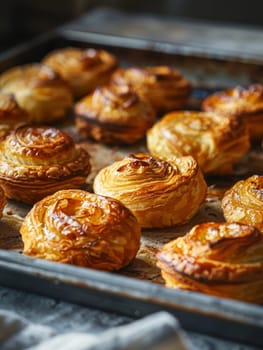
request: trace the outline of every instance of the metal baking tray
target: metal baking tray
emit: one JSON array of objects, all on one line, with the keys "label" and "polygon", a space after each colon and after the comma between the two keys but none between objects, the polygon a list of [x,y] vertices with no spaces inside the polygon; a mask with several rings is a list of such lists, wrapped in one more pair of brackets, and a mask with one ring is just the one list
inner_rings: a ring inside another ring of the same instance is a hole
[{"label": "metal baking tray", "polygon": [[[108,273],[26,257],[20,254],[21,242],[18,230],[22,218],[31,207],[10,201],[5,215],[0,224],[0,283],[5,286],[17,288],[68,301],[128,315],[137,318],[158,310],[168,310],[177,317],[185,329],[239,341],[263,347],[263,307],[259,306],[187,291],[169,289],[163,286],[159,271],[155,266],[154,252],[164,243],[184,233],[195,224],[204,221],[219,221],[224,220],[218,204],[223,191],[238,179],[246,177],[254,173],[263,174],[262,149],[255,146],[236,168],[234,175],[222,177],[208,177],[209,191],[208,200],[191,222],[183,226],[160,230],[144,230],[141,249],[135,261],[129,267],[118,273]],[[160,42],[69,30],[64,29],[48,34],[0,55],[0,72],[13,66],[41,60],[45,54],[53,49],[67,46],[102,47],[117,55],[122,66],[135,65],[149,65],[164,64],[176,67],[192,81],[193,91],[187,108],[198,109],[202,99],[213,91],[239,84],[263,83],[263,63],[258,60],[219,56],[197,53],[188,48]],[[105,159],[110,162],[132,152],[146,149],[143,141],[133,146],[116,149],[90,142],[84,143],[94,159],[99,159],[99,164],[93,164],[93,173],[87,182],[86,188],[90,190],[96,170],[105,165]],[[67,121],[65,125],[57,125],[71,133],[73,137],[77,138],[72,125]]]}]

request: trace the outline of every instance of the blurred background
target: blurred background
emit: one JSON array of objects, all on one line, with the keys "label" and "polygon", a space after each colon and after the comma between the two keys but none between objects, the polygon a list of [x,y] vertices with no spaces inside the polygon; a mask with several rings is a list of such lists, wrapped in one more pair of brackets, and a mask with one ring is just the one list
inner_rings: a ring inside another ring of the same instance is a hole
[{"label": "blurred background", "polygon": [[167,15],[182,18],[190,18],[200,20],[220,22],[224,22],[235,25],[250,25],[263,27],[262,4],[262,0],[252,0],[248,1],[238,0],[222,0],[218,1],[206,0],[145,0],[141,1],[129,0],[110,0],[106,1],[84,0],[46,0],[42,1],[32,0],[10,0],[1,2],[0,19],[0,49],[4,50],[35,36],[53,29],[71,20],[75,19],[79,16],[96,8],[104,6],[129,12],[146,13],[157,15]]}]

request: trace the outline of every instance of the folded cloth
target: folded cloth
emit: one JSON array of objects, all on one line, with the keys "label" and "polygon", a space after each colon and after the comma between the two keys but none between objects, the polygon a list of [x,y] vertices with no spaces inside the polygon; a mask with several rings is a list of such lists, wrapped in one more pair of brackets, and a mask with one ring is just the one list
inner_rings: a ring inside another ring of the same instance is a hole
[{"label": "folded cloth", "polygon": [[0,310],[0,349],[5,350],[22,350],[27,349],[31,346],[39,343],[56,335],[55,331],[48,327],[32,323],[21,317],[16,313],[3,310]]},{"label": "folded cloth", "polygon": [[60,349],[67,350],[98,350],[102,349],[107,350],[143,350],[147,349],[156,350],[186,350],[191,348],[175,317],[166,312],[159,312],[133,322],[127,325],[113,328],[98,334],[82,333],[73,333],[59,334],[48,326],[37,325],[27,320],[12,312],[0,310],[0,350],[56,350]]}]

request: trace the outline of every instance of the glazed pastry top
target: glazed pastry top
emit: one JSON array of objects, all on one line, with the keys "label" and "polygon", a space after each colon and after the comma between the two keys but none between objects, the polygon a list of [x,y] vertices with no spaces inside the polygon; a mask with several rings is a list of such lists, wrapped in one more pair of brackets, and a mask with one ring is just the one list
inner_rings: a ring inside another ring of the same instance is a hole
[{"label": "glazed pastry top", "polygon": [[140,245],[140,237],[141,233],[140,228],[135,218],[129,210],[122,205],[119,201],[80,190],[61,190],[50,196],[46,197],[34,205],[34,206],[28,214],[21,228],[21,232],[24,244],[24,253],[31,256],[103,270],[113,270],[118,269],[126,265],[135,257]]},{"label": "glazed pastry top", "polygon": [[75,145],[72,138],[64,132],[56,128],[43,126],[22,126],[9,134],[2,142],[0,146],[1,151],[0,164],[1,175],[19,177],[39,178],[44,177],[54,178],[69,177],[74,173],[83,172],[87,174],[90,170],[89,157],[87,152]]},{"label": "glazed pastry top", "polygon": [[206,111],[215,111],[219,113],[235,115],[250,114],[259,112],[263,112],[263,85],[258,84],[254,85],[251,85],[247,88],[239,86],[228,90],[219,92],[212,95],[205,99],[203,103],[203,109]]}]

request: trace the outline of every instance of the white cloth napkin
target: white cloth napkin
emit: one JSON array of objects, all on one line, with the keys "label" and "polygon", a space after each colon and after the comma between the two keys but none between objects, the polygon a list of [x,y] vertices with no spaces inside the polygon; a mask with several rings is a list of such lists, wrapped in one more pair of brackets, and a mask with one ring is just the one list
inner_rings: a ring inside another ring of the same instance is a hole
[{"label": "white cloth napkin", "polygon": [[33,323],[21,317],[15,313],[3,310],[0,310],[0,350],[102,350],[149,350],[187,350],[191,348],[175,317],[166,312],[159,312],[146,317],[138,321],[135,321],[125,326],[115,327],[97,334],[83,333],[73,333],[59,334],[50,327]]}]

